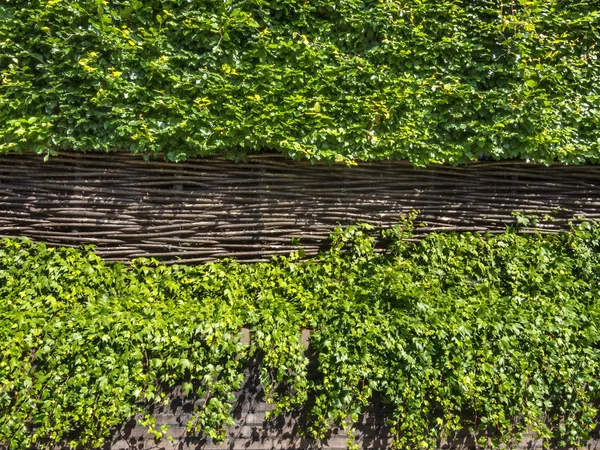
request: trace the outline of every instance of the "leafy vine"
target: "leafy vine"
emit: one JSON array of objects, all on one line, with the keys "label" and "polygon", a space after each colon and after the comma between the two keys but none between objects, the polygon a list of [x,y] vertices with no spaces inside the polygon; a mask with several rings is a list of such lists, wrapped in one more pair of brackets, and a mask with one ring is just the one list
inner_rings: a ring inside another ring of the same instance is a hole
[{"label": "leafy vine", "polygon": [[[566,233],[551,235],[521,235],[513,229],[499,235],[434,234],[416,243],[410,243],[411,221],[381,233],[363,224],[334,231],[330,250],[308,260],[300,252],[268,262],[245,265],[229,260],[195,266],[167,266],[152,260],[139,260],[130,266],[103,262],[91,249],[52,248],[25,240],[3,240],[0,256],[0,447],[14,450],[55,448],[57,444],[78,448],[99,448],[115,427],[135,416],[158,438],[168,438],[169,430],[154,423],[152,406],[171,401],[177,389],[197,404],[187,430],[219,441],[225,438],[236,391],[241,387],[247,362],[257,359],[266,399],[275,405],[274,414],[302,410],[308,419],[305,435],[319,439],[333,426],[343,426],[352,440],[354,427],[376,394],[390,409],[390,423],[396,448],[432,448],[439,439],[451,440],[459,431],[467,429],[481,446],[516,445],[526,430],[556,445],[584,445],[599,418],[597,406],[600,378],[599,322],[600,226],[585,222]],[[311,329],[310,344],[316,363],[316,376],[309,376],[309,361],[300,338],[301,329]],[[241,341],[241,329],[250,328],[250,344]],[[379,252],[381,237],[388,243],[387,249]]]}]

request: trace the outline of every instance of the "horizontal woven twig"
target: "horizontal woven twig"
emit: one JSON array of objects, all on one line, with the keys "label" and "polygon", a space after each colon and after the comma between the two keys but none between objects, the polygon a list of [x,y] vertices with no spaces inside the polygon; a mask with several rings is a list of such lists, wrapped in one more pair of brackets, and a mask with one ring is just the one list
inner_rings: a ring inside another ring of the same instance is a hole
[{"label": "horizontal woven twig", "polygon": [[137,257],[156,257],[169,262],[202,262],[230,256],[246,262],[268,259],[271,255],[288,253],[296,248],[290,240],[297,238],[310,255],[322,248],[333,226],[366,221],[382,228],[396,223],[401,215],[415,209],[421,210],[418,220],[427,224],[418,228],[417,238],[433,231],[502,232],[508,223],[514,223],[513,211],[553,215],[555,220],[537,225],[542,232],[555,232],[568,228],[569,221],[578,216],[600,219],[600,166],[544,166],[510,162],[492,163],[483,162],[460,167],[438,166],[417,170],[405,162],[366,163],[356,167],[311,165],[305,162],[293,162],[276,155],[253,155],[244,163],[211,158],[175,164],[158,161],[144,161],[141,157],[128,154],[96,154],[62,153],[46,162],[40,156],[11,154],[0,156],[0,236],[23,236],[62,246],[95,244],[99,254],[109,260],[127,260]]}]

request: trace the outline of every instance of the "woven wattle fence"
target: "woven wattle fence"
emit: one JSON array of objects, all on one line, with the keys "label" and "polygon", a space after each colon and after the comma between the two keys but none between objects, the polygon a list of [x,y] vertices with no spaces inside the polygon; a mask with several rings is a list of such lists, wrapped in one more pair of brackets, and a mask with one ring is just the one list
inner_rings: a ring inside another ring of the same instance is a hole
[{"label": "woven wattle fence", "polygon": [[108,260],[127,260],[137,257],[155,257],[168,262],[202,262],[230,256],[243,261],[263,260],[274,254],[286,254],[295,249],[292,239],[297,238],[310,255],[326,245],[328,235],[335,225],[365,222],[382,227],[396,224],[400,215],[416,209],[421,211],[417,220],[428,224],[417,229],[419,236],[434,231],[502,232],[507,224],[516,222],[512,211],[552,215],[554,220],[537,225],[543,233],[566,229],[573,217],[600,218],[600,166],[543,166],[509,162],[482,162],[460,167],[438,166],[417,170],[404,162],[363,163],[357,167],[313,165],[307,162],[290,161],[276,155],[253,155],[245,162],[234,162],[219,158],[192,160],[182,163],[147,161],[129,154],[62,153],[46,162],[36,155],[4,155],[0,157],[0,237],[22,236],[56,245],[95,244],[99,254]]}]

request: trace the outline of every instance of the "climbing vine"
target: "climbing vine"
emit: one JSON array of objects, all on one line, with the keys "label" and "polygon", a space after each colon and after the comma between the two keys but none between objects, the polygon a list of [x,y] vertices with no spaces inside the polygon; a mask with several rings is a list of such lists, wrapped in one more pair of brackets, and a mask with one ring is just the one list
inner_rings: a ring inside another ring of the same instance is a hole
[{"label": "climbing vine", "polygon": [[[259,378],[267,400],[275,404],[274,414],[301,410],[307,422],[305,434],[319,440],[334,426],[343,426],[352,439],[353,428],[376,395],[387,407],[396,448],[430,448],[466,428],[480,444],[493,447],[518,444],[525,429],[558,446],[585,444],[598,419],[597,404],[600,375],[599,324],[600,226],[585,222],[569,232],[551,235],[522,235],[512,228],[502,235],[433,234],[416,243],[410,243],[411,223],[406,222],[381,233],[364,224],[334,230],[330,249],[309,260],[301,250],[269,262],[244,265],[231,260],[194,266],[167,266],[152,260],[138,260],[129,266],[103,262],[91,249],[52,248],[25,240],[3,240],[0,257],[0,447],[14,450],[55,448],[57,444],[78,448],[99,448],[114,428],[135,416],[158,438],[169,439],[169,430],[153,423],[152,408],[182,394],[197,404],[188,426],[188,433],[221,440],[232,421],[231,413],[235,392],[243,385],[244,369],[251,360],[259,362]],[[302,328],[310,330],[310,356],[299,339]],[[241,329],[250,329],[250,344],[241,339]],[[385,252],[375,251],[377,241],[388,243]],[[314,359],[315,374],[310,376],[309,357]]]}]

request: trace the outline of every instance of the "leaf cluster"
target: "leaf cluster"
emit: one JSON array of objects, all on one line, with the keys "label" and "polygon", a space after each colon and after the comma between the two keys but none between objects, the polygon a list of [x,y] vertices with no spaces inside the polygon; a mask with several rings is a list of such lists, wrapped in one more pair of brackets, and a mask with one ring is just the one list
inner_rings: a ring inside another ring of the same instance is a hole
[{"label": "leaf cluster", "polygon": [[218,0],[5,0],[0,8],[0,152],[31,151],[51,155],[64,148],[85,151],[127,150],[146,155],[163,152],[167,159],[177,161],[193,156],[223,154],[238,158],[253,151],[276,151],[293,158],[327,162],[369,160],[408,159],[416,165],[466,162],[480,158],[505,159],[519,158],[545,163],[599,161],[600,12],[592,1],[516,0],[316,0],[312,1]]},{"label": "leaf cluster", "polygon": [[[152,260],[140,260],[129,266],[105,263],[90,249],[51,248],[24,240],[4,240],[0,253],[0,447],[16,450],[33,448],[50,449],[59,444],[77,448],[99,448],[112,429],[137,414],[156,437],[168,437],[168,430],[155,428],[151,407],[168,402],[181,391],[198,405],[188,425],[189,432],[220,440],[231,422],[232,403],[250,361],[258,361],[260,382],[276,413],[302,411],[307,420],[305,434],[321,440],[333,426],[343,426],[352,439],[354,426],[376,396],[387,405],[396,448],[434,448],[440,440],[452,440],[460,430],[469,430],[482,448],[517,445],[524,431],[532,431],[549,444],[579,446],[586,442],[597,423],[600,380],[599,320],[600,226],[586,222],[567,233],[551,235],[521,235],[511,230],[501,235],[433,234],[415,244],[407,241],[412,225],[408,222],[378,234],[371,226],[360,225],[334,230],[331,249],[312,259],[303,259],[301,251],[269,262],[244,265],[229,260],[194,266],[166,266]],[[309,356],[300,340],[301,329],[311,329],[310,344],[317,374],[309,374]],[[376,242],[383,237],[390,243],[386,252],[376,252]],[[251,329],[250,345],[241,342],[241,328]]]}]

